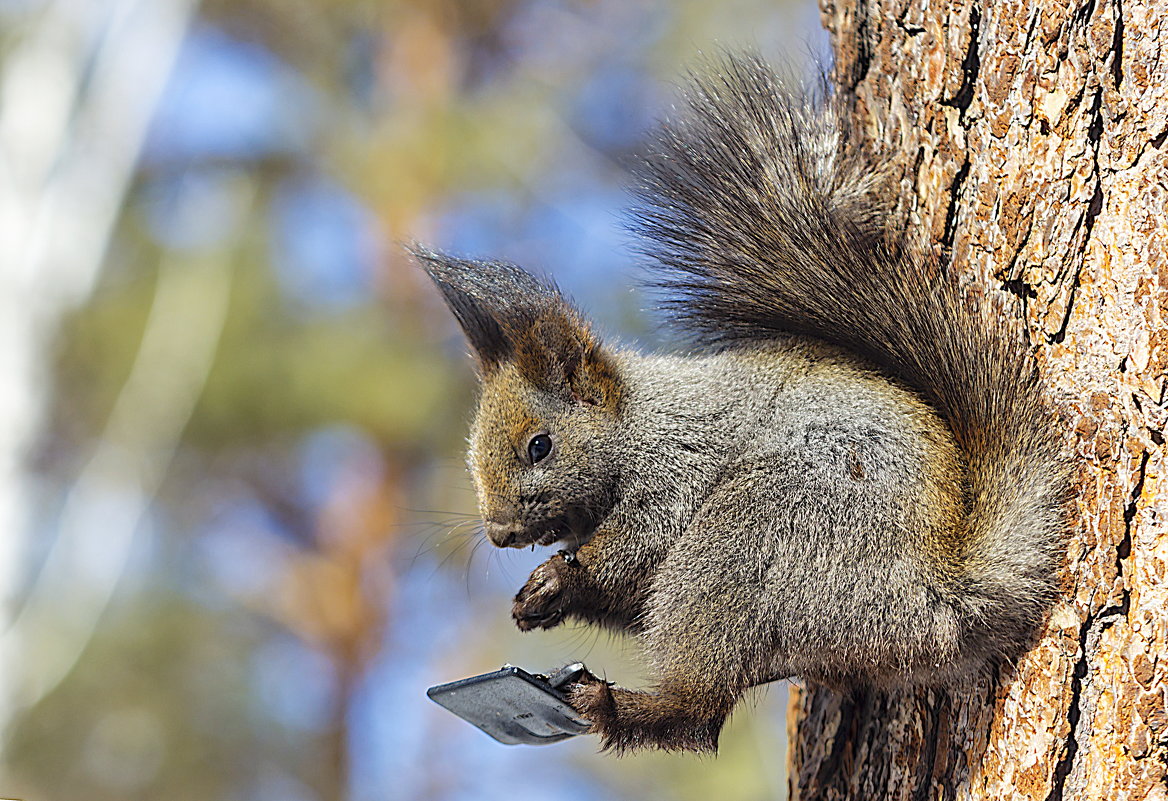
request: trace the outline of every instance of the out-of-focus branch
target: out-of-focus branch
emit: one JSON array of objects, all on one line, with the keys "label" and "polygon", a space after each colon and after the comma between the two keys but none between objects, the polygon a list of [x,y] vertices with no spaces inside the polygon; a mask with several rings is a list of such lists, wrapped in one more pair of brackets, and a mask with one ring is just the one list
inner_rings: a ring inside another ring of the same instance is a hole
[{"label": "out-of-focus branch", "polygon": [[[62,312],[87,297],[98,273],[149,122],[187,28],[196,0],[58,0],[48,3],[6,53],[0,85],[0,316],[0,486],[0,631],[0,732],[8,725],[13,707],[31,702],[17,690],[28,628],[20,632],[7,628],[16,609],[31,521],[28,480],[23,470],[27,451],[40,429],[47,390],[47,344]],[[117,564],[117,539],[94,543],[75,566],[97,554]],[[46,597],[63,589],[37,582],[30,597]],[[105,604],[87,596],[82,619]],[[46,569],[42,581],[66,580],[65,576]],[[62,639],[58,644],[64,654],[79,647]],[[61,637],[77,636],[83,627]]]},{"label": "out-of-focus branch", "polygon": [[231,282],[230,262],[217,255],[192,260],[174,257],[162,265],[151,311],[133,368],[118,398],[97,447],[69,493],[57,526],[57,537],[29,595],[14,622],[0,638],[0,653],[31,667],[19,675],[10,704],[9,715],[36,702],[65,677],[87,643],[124,570],[133,539],[164,476],[210,370],[228,308]]}]

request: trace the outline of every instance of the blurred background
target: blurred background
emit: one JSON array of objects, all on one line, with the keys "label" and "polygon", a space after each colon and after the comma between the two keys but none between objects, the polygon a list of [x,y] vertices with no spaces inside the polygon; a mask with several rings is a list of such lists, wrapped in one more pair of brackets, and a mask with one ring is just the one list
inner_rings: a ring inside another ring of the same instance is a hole
[{"label": "blurred background", "polygon": [[827,49],[812,0],[410,0],[0,0],[0,796],[32,800],[225,799],[308,801],[395,799],[753,799],[785,797],[785,686],[761,691],[731,719],[717,760],[650,754],[619,759],[598,755],[592,737],[541,748],[503,747],[426,699],[425,687],[513,663],[543,671],[576,659],[632,687],[646,679],[633,644],[579,627],[522,636],[509,623],[509,598],[546,553],[496,551],[481,537],[461,454],[475,388],[470,363],[455,324],[400,247],[414,239],[464,255],[504,258],[553,275],[610,337],[652,348],[665,344],[641,294],[624,216],[626,165],[647,128],[668,108],[675,81],[702,51],[750,44],[798,72]]}]

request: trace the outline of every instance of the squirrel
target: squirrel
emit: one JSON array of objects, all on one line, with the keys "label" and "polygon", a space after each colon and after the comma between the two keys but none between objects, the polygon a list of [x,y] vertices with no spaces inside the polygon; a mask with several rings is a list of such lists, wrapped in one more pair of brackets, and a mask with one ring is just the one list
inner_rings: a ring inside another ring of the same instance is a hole
[{"label": "squirrel", "polygon": [[838,688],[954,685],[1021,656],[1058,592],[1056,574],[1066,540],[1069,464],[1025,345],[993,305],[968,298],[951,272],[937,267],[891,227],[880,162],[857,145],[838,97],[791,88],[758,56],[727,57],[718,73],[693,80],[678,115],[663,122],[639,164],[635,226],[645,237],[670,309],[696,340],[692,350],[670,355],[640,353],[606,344],[553,284],[511,264],[461,259],[418,247],[413,250],[467,335],[481,379],[467,457],[487,536],[496,547],[562,544],[565,548],[535,569],[514,600],[513,620],[524,632],[580,620],[634,634],[655,675],[650,691],[628,690],[588,674],[567,695],[608,749],[716,750],[719,731],[736,704],[750,687],[792,676]]}]

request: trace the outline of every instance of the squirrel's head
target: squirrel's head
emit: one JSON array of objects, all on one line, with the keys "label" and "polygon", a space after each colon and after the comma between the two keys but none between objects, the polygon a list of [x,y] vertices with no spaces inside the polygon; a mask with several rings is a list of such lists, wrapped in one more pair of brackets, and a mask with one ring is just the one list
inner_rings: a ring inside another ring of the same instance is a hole
[{"label": "squirrel's head", "polygon": [[468,461],[488,537],[498,547],[520,547],[530,544],[546,545],[562,540],[576,546],[587,540],[615,503],[619,466],[615,453],[619,435],[618,420],[624,389],[614,358],[555,287],[510,264],[462,260],[419,249],[414,251],[464,330],[476,358],[482,388],[471,433]]}]

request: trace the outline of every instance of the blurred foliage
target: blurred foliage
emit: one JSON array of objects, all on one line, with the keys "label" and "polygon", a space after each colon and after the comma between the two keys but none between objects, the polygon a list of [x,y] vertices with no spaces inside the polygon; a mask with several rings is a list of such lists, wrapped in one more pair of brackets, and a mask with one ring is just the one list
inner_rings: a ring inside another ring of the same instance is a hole
[{"label": "blurred foliage", "polygon": [[[451,321],[400,246],[416,239],[545,268],[624,337],[646,337],[619,220],[626,161],[669,94],[669,84],[703,47],[744,42],[799,60],[815,14],[806,3],[746,0],[731,3],[496,0],[206,0],[130,194],[99,289],[60,330],[51,426],[35,459],[50,512],[96,442],[136,358],[162,264],[213,259],[231,265],[230,305],[212,366],[116,602],[68,680],[16,724],[6,760],[5,792],[38,799],[645,798],[763,799],[784,793],[782,689],[772,689],[758,711],[735,715],[717,761],[674,756],[601,757],[587,738],[550,749],[503,749],[429,704],[424,687],[511,661],[541,668],[582,656],[625,684],[639,677],[634,651],[581,630],[522,638],[509,627],[506,599],[541,555],[489,553],[477,559],[473,501],[459,466],[474,378]],[[179,146],[187,131],[217,126],[232,145]],[[261,87],[237,98],[232,82],[248,80]]]},{"label": "blurred foliage", "polygon": [[267,763],[303,764],[307,775],[325,775],[315,737],[277,735],[257,712],[245,654],[259,647],[265,634],[261,627],[232,613],[211,614],[165,592],[143,592],[114,611],[68,681],[45,701],[24,724],[8,758],[37,777],[22,796],[29,798],[85,798],[114,801],[167,798],[176,801],[202,801],[208,798],[250,797],[247,788],[259,778],[257,767]]}]

